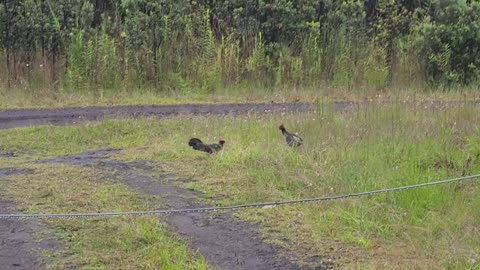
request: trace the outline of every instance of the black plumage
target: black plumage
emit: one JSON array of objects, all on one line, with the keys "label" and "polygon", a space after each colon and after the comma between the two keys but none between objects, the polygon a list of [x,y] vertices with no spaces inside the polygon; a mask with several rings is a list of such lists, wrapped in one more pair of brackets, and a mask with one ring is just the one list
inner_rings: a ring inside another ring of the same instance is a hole
[{"label": "black plumage", "polygon": [[188,144],[195,150],[206,152],[211,154],[219,151],[222,150],[225,142],[224,140],[220,140],[218,144],[204,144],[200,139],[196,138],[191,138]]},{"label": "black plumage", "polygon": [[289,132],[286,129],[283,124],[279,126],[279,128],[281,131],[288,145],[292,147],[297,147],[303,144],[303,139],[297,135]]}]

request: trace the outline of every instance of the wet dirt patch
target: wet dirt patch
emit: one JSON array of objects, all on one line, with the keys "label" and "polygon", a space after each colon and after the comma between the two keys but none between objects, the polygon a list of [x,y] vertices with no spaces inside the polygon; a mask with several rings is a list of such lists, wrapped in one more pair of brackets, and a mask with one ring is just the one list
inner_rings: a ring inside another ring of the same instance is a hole
[{"label": "wet dirt patch", "polygon": [[3,177],[18,174],[29,174],[34,172],[34,171],[30,169],[26,169],[8,168],[0,168],[0,177]]},{"label": "wet dirt patch", "polygon": [[[122,150],[121,148],[105,148],[107,149],[102,149],[90,151],[83,152],[79,154],[75,155],[54,158],[41,161],[43,163],[63,163],[77,165],[98,165],[99,159],[107,157],[112,154],[116,153]],[[108,159],[102,162],[110,162]]]},{"label": "wet dirt patch", "polygon": [[[316,266],[300,266],[286,259],[279,254],[286,254],[281,248],[265,243],[261,238],[255,225],[234,219],[227,213],[208,214],[204,213],[189,213],[190,214],[167,215],[166,220],[173,229],[187,240],[192,250],[198,250],[206,258],[208,263],[221,269],[327,269],[332,265],[327,262],[322,263],[322,257],[318,255],[318,260],[311,264]],[[119,150],[105,149],[90,151],[71,156],[51,159],[42,162],[65,163],[86,166],[92,166],[112,173],[112,181],[122,183],[143,194],[160,196],[168,207],[177,209],[184,208],[205,207],[208,206],[197,201],[201,195],[194,191],[181,188],[173,184],[175,176],[168,174],[158,174],[159,170],[145,161],[129,162],[129,163],[108,159],[106,153],[113,153]],[[288,256],[295,259],[295,255]],[[155,173],[155,178],[151,177]]]},{"label": "wet dirt patch", "polygon": [[[144,117],[161,117],[178,115],[182,114],[205,115],[220,115],[235,114],[258,113],[269,113],[281,111],[287,112],[306,112],[312,110],[317,109],[314,103],[298,103],[259,103],[255,104],[251,103],[241,104],[188,104],[166,105],[142,105],[91,107],[71,107],[51,109],[16,109],[0,110],[0,129],[51,124],[54,125],[64,125],[75,124],[88,121],[96,121],[107,118]],[[386,106],[398,105],[404,107],[409,106],[417,109],[422,108],[436,110],[441,110],[450,107],[467,106],[480,106],[480,101],[434,101],[398,101],[394,102],[390,101],[369,101],[361,102],[337,101],[330,103],[319,104],[320,107],[324,106],[332,108],[332,112],[347,112],[361,107]]]},{"label": "wet dirt patch", "polygon": [[304,112],[312,109],[312,104],[308,103],[264,103],[260,104],[192,104],[170,105],[148,105],[126,106],[102,107],[61,108],[57,109],[24,109],[0,110],[0,129],[50,124],[57,125],[65,125],[88,121],[94,121],[107,118],[138,117],[146,117],[150,116],[161,117],[183,114],[204,115],[213,115],[242,114],[252,112],[263,113],[267,113],[275,111],[289,111]]},{"label": "wet dirt patch", "polygon": [[[17,270],[22,269],[28,270],[33,269],[44,269],[44,262],[41,253],[44,251],[52,251],[58,249],[60,245],[53,235],[51,234],[46,226],[38,221],[32,220],[6,219],[0,219],[0,268],[8,270],[13,269]],[[13,202],[4,199],[0,199],[0,214],[9,214],[18,213]],[[13,168],[0,169],[0,178],[17,174],[32,173],[34,170],[21,170]],[[41,240],[36,240],[34,236],[40,234]],[[4,198],[4,194],[0,191],[1,198]]]}]

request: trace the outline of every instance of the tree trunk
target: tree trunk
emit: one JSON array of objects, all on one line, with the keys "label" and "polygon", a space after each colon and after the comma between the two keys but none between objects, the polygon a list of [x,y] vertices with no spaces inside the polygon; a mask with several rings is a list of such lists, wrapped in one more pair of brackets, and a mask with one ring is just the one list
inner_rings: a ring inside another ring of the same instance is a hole
[{"label": "tree trunk", "polygon": [[114,5],[111,0],[95,0],[94,3],[94,16],[92,24],[94,24],[92,26],[96,28],[102,24],[102,15],[105,14],[110,15],[114,12],[113,7],[114,9]]},{"label": "tree trunk", "polygon": [[158,57],[157,52],[158,48],[158,44],[156,32],[156,26],[154,22],[152,25],[152,46],[153,58],[154,76],[155,85],[157,85],[158,79]]},{"label": "tree trunk", "polygon": [[57,52],[57,46],[55,43],[52,49],[52,57],[51,72],[51,76],[52,84],[55,85],[56,85],[56,70]]},{"label": "tree trunk", "polygon": [[[5,40],[4,41],[5,50],[6,62],[6,67],[7,75],[6,73],[7,79],[7,88],[10,89],[11,85],[11,80],[10,51],[10,45],[11,41],[10,36],[10,24],[11,20],[7,17],[4,36]],[[4,0],[3,3],[7,13],[9,9],[7,0]]]},{"label": "tree trunk", "polygon": [[6,62],[7,78],[7,88],[10,89],[11,85],[11,79],[10,62],[10,51],[8,47],[6,49],[5,55],[6,53]]},{"label": "tree trunk", "polygon": [[386,53],[387,75],[387,81],[388,85],[391,85],[393,81],[394,61],[394,48],[393,50],[394,42],[394,38],[390,32],[390,37],[389,37],[386,49]]},{"label": "tree trunk", "polygon": [[375,19],[376,15],[376,8],[377,0],[364,0],[364,6],[366,14],[366,21],[367,25],[369,24]]}]

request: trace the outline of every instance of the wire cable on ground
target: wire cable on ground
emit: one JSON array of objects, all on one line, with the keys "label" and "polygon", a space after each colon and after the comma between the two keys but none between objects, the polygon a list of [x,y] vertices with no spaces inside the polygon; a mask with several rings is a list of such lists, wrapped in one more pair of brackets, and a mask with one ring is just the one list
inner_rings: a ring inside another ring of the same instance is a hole
[{"label": "wire cable on ground", "polygon": [[467,176],[432,182],[404,186],[370,191],[347,194],[332,196],[294,200],[274,202],[257,203],[228,206],[179,209],[154,210],[148,211],[118,212],[90,213],[71,213],[49,214],[0,214],[0,219],[36,219],[59,218],[77,218],[100,217],[138,216],[147,215],[187,214],[188,213],[200,213],[224,210],[235,210],[249,208],[262,208],[285,205],[289,205],[305,203],[336,200],[385,193],[423,187],[450,183],[479,178],[480,174]]}]

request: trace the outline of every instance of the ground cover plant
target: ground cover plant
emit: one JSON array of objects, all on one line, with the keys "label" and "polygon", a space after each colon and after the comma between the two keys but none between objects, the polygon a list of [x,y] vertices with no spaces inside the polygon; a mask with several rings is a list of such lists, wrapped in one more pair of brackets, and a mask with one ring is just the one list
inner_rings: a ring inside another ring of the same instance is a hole
[{"label": "ground cover plant", "polygon": [[[330,103],[319,103],[314,112],[303,114],[275,113],[264,115],[226,116],[222,117],[188,116],[160,119],[110,120],[73,127],[56,127],[52,126],[1,130],[4,150],[29,153],[15,162],[26,162],[93,149],[109,147],[126,148],[113,158],[123,160],[148,160],[176,174],[181,178],[192,178],[193,182],[177,181],[178,185],[200,191],[205,201],[215,205],[225,205],[327,196],[445,179],[477,173],[480,167],[480,140],[478,106],[473,103],[453,102],[444,105],[395,101],[390,103],[372,102],[367,106],[358,106],[347,112],[336,113]],[[293,254],[304,264],[314,263],[310,258],[320,256],[344,268],[439,268],[462,269],[478,267],[480,250],[479,211],[479,189],[476,180],[431,187],[342,201],[236,212],[238,218],[258,223],[265,239],[288,250],[285,255]],[[192,136],[210,141],[226,140],[224,151],[214,155],[192,150],[187,143]],[[295,150],[287,146],[277,127],[282,123],[291,131],[299,132],[305,144]],[[94,205],[84,210],[105,209],[117,204],[113,203],[102,206]],[[91,252],[92,247],[82,246],[83,253]],[[60,198],[50,204],[54,206],[62,202]],[[15,195],[15,188],[7,187]],[[43,208],[25,208],[37,211]],[[23,178],[10,178],[18,182]],[[32,199],[28,205],[40,199]]]}]

